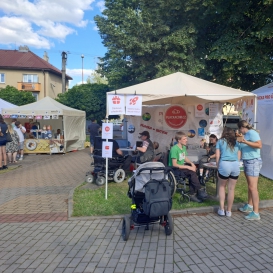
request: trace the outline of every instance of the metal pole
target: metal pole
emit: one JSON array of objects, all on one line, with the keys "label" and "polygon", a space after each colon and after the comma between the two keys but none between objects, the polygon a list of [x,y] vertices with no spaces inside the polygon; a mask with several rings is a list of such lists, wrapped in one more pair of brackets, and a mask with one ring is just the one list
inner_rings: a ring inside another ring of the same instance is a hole
[{"label": "metal pole", "polygon": [[83,83],[83,63],[84,55],[81,55],[82,61],[82,85]]},{"label": "metal pole", "polygon": [[62,93],[65,93],[66,89],[66,67],[67,53],[63,51],[62,54]]},{"label": "metal pole", "polygon": [[[105,198],[107,201],[108,189],[108,156],[106,159],[106,176],[105,191]],[[109,122],[108,117],[109,117],[108,110],[108,96],[106,93],[106,123],[108,123]],[[108,139],[106,139],[106,142],[108,142]]]}]

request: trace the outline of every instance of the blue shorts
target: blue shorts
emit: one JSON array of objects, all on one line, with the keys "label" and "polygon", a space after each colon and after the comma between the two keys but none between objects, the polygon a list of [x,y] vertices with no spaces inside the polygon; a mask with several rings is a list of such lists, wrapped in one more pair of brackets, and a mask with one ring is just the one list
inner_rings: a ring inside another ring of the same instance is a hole
[{"label": "blue shorts", "polygon": [[0,142],[0,146],[6,146],[6,140],[1,140]]},{"label": "blue shorts", "polygon": [[238,177],[240,173],[240,165],[239,161],[220,161],[218,170],[219,174],[223,177],[229,178],[231,176],[233,178]]},{"label": "blue shorts", "polygon": [[244,171],[247,176],[258,177],[259,177],[259,174],[262,167],[262,159],[260,158],[254,158],[256,159],[247,160],[243,160],[244,167]]},{"label": "blue shorts", "polygon": [[94,143],[95,141],[94,137],[91,137],[90,135],[90,146],[94,147]]}]

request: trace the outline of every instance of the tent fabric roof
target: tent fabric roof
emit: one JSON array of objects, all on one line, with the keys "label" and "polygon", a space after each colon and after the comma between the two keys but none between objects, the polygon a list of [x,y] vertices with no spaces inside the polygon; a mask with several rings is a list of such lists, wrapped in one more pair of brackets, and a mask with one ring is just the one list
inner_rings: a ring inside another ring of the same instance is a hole
[{"label": "tent fabric roof", "polygon": [[17,106],[4,100],[0,98],[0,115],[2,111],[2,109],[7,108],[12,108],[17,107]]},{"label": "tent fabric roof", "polygon": [[53,115],[74,116],[84,116],[86,115],[85,111],[83,111],[68,107],[47,96],[47,97],[44,98],[36,102],[14,108],[10,108],[8,109],[6,108],[2,110],[3,114],[7,114],[12,115],[12,114],[31,115]]},{"label": "tent fabric roof", "polygon": [[256,94],[263,93],[265,93],[272,92],[273,95],[273,83],[272,82],[268,84],[257,89],[253,91],[252,92]]},{"label": "tent fabric roof", "polygon": [[177,72],[170,75],[139,84],[109,92],[108,94],[129,94],[133,95],[135,94],[144,96],[142,97],[143,104],[149,105],[150,104],[189,104],[204,103],[209,101],[216,102],[231,102],[235,103],[240,99],[244,97],[255,97],[255,94],[228,87],[207,81],[179,72]]}]

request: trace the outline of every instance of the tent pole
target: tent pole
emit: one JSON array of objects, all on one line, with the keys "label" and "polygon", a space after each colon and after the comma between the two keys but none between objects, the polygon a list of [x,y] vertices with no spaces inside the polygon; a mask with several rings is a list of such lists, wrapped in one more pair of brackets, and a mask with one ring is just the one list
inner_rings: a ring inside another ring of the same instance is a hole
[{"label": "tent pole", "polygon": [[255,93],[254,104],[254,129],[258,128],[257,127],[256,124],[257,126],[257,96]]}]

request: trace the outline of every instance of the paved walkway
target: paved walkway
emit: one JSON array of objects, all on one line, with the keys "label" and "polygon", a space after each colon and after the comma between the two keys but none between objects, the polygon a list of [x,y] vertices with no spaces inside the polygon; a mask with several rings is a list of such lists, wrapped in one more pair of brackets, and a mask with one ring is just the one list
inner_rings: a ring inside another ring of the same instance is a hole
[{"label": "paved walkway", "polygon": [[134,273],[223,272],[272,272],[273,264],[273,209],[265,209],[261,211],[261,221],[252,222],[244,220],[242,214],[238,212],[234,213],[231,218],[219,217],[215,214],[185,215],[174,218],[174,233],[166,238],[163,228],[158,225],[154,225],[147,231],[142,228],[131,230],[128,242],[124,242],[121,237],[121,219],[99,219],[87,221],[76,220],[66,221],[68,192],[76,185],[82,182],[90,161],[87,150],[61,156],[45,157],[35,163],[24,163],[29,167],[24,167],[5,174],[0,174],[0,238],[0,272],[15,273],[46,272],[125,273]]}]

